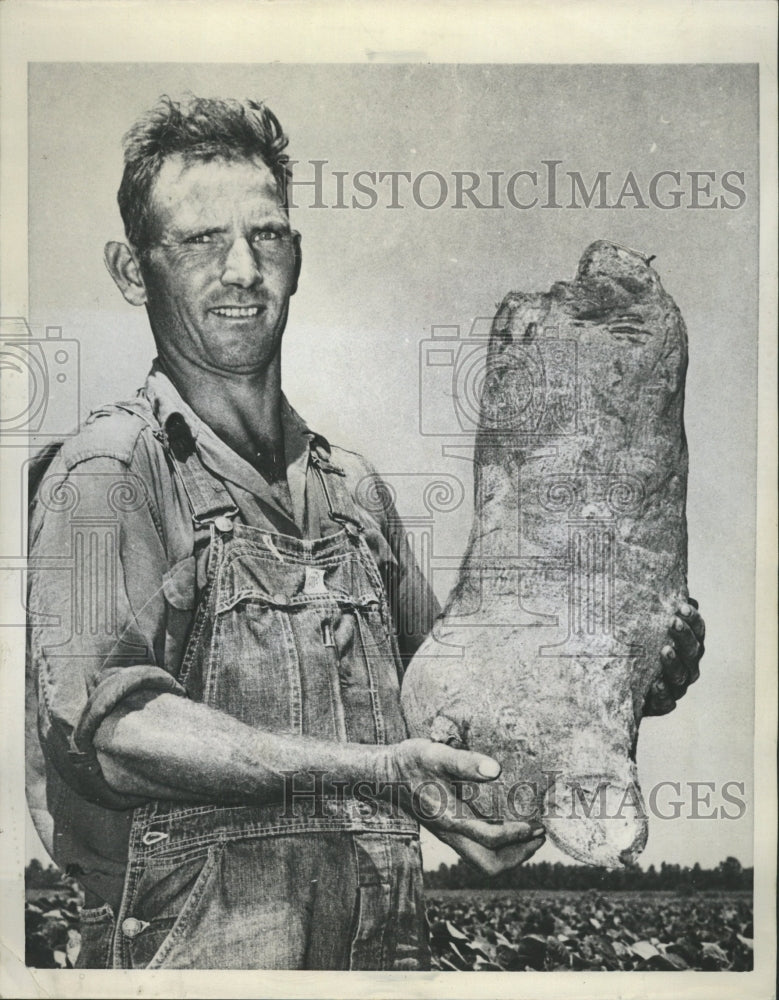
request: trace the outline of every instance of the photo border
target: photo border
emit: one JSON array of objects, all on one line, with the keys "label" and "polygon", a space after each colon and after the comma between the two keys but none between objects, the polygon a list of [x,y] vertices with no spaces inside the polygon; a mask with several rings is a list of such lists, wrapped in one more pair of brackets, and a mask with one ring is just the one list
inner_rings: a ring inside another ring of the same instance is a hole
[{"label": "photo border", "polygon": [[[697,0],[693,2],[557,2],[547,4],[480,2],[421,3],[326,2],[137,2],[129,4],[99,0],[7,0],[0,6],[2,107],[0,179],[1,244],[0,299],[3,316],[28,316],[27,255],[27,66],[29,62],[268,62],[508,62],[531,63],[752,62],[760,66],[760,284],[758,362],[758,463],[755,633],[757,637],[755,768],[755,971],[746,973],[577,972],[480,973],[305,973],[49,971],[24,967],[23,890],[25,804],[22,779],[24,630],[0,640],[0,696],[5,707],[0,749],[5,766],[0,805],[2,883],[0,930],[3,996],[124,997],[142,990],[143,996],[268,997],[452,996],[589,998],[634,997],[769,998],[775,989],[776,817],[776,357],[776,176],[776,7],[762,0]],[[15,518],[20,501],[14,475],[3,475],[3,520]]]}]

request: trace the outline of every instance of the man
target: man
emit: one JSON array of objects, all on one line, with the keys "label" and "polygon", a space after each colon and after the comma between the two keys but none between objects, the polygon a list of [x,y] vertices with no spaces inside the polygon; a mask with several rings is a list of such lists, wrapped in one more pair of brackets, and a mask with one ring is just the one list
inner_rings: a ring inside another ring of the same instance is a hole
[{"label": "man", "polygon": [[[119,201],[128,241],[106,246],[106,266],[128,303],[146,307],[158,354],[145,386],[133,400],[99,410],[59,451],[42,478],[30,519],[31,593],[32,651],[55,861],[76,870],[86,889],[81,967],[425,969],[429,960],[421,885],[418,818],[468,857],[494,873],[525,861],[543,843],[543,828],[519,822],[487,823],[458,802],[457,782],[496,779],[500,766],[486,755],[406,737],[398,696],[402,667],[432,625],[438,606],[409,551],[393,507],[368,512],[355,499],[360,484],[374,473],[361,457],[333,446],[306,426],[281,394],[280,345],[301,267],[300,235],[291,229],[287,207],[287,141],[275,116],[261,104],[195,99],[182,106],[165,98],[128,133]],[[667,710],[697,672],[703,625],[694,607],[685,606],[662,654],[666,673],[652,710]],[[75,567],[69,587],[57,567]]]}]

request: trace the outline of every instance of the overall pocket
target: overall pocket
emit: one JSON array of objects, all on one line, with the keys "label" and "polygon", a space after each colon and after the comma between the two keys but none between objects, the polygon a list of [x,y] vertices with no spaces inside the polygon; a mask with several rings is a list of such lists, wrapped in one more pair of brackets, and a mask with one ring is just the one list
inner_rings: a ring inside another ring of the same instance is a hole
[{"label": "overall pocket", "polygon": [[374,971],[424,971],[430,968],[429,932],[424,904],[420,845],[417,838],[395,835],[385,836],[371,834],[355,836],[354,840],[359,876],[358,898],[351,945],[349,969],[353,970]]},{"label": "overall pocket", "polygon": [[81,908],[80,919],[81,946],[74,968],[95,969],[106,969],[111,967],[111,958],[115,927],[114,913],[110,905],[105,904],[94,908]]},{"label": "overall pocket", "polygon": [[[133,969],[166,967],[167,961],[178,944],[186,938],[185,955],[194,955],[204,947],[196,948],[195,934],[207,935],[209,929],[200,927],[195,932],[198,914],[217,882],[216,876],[224,845],[217,844],[186,859],[161,857],[150,859],[140,873],[128,912],[119,929],[125,940],[128,967]],[[186,964],[174,967],[208,967]]]},{"label": "overall pocket", "polygon": [[380,721],[376,742],[390,744],[401,742],[407,738],[407,730],[400,706],[401,668],[379,608],[374,605],[357,609],[357,621],[363,654],[369,678],[377,716]]},{"label": "overall pocket", "polygon": [[216,615],[204,684],[203,701],[252,727],[275,732],[300,733],[302,697],[299,656],[287,606],[244,597]]}]

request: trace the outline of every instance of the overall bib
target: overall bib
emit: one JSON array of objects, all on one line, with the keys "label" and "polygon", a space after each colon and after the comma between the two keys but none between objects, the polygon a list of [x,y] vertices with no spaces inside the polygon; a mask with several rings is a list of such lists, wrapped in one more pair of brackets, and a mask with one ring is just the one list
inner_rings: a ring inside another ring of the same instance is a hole
[{"label": "overall bib", "polygon": [[[108,965],[117,968],[412,970],[430,968],[417,823],[395,805],[377,800],[324,794],[315,774],[291,775],[284,801],[258,806],[192,805],[156,800],[134,810],[124,891]],[[237,523],[237,510],[221,481],[207,472],[193,448],[185,458],[171,456],[188,494],[198,537],[208,546],[207,572],[179,677],[189,697],[227,713],[256,729],[350,743],[391,744],[407,738],[399,698],[401,667],[383,584],[354,504],[337,469],[312,450],[316,485],[335,533],[308,541]]]}]

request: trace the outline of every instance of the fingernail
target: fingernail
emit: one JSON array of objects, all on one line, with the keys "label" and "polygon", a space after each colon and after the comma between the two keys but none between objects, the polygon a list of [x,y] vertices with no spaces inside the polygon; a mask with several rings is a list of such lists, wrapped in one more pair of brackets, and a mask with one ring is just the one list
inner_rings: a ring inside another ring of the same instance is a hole
[{"label": "fingernail", "polygon": [[684,623],[679,618],[675,618],[673,624],[674,629],[678,631],[682,631],[684,627]]},{"label": "fingernail", "polygon": [[675,659],[676,653],[672,646],[667,645],[662,648],[661,655],[666,659],[671,660]]},{"label": "fingernail", "polygon": [[497,761],[490,759],[480,761],[477,769],[479,774],[484,777],[492,778],[497,777],[501,769]]},{"label": "fingernail", "polygon": [[531,837],[536,838],[545,835],[545,829],[542,827],[537,827],[531,830]]},{"label": "fingernail", "polygon": [[685,616],[689,616],[692,612],[692,608],[686,604],[682,604],[679,610],[681,615]]}]

